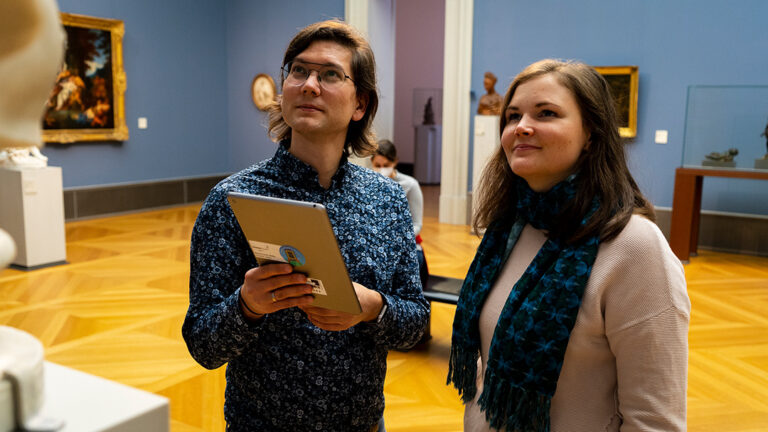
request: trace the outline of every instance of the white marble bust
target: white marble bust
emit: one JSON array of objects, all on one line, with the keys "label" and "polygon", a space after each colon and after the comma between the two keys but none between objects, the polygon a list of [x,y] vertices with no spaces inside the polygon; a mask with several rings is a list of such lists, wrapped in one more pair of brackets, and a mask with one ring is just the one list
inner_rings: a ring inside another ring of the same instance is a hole
[{"label": "white marble bust", "polygon": [[64,31],[61,25],[57,6],[54,0],[1,0],[0,5],[0,149],[11,148],[40,147],[42,143],[41,132],[41,121],[45,108],[45,103],[54,85],[56,74],[61,64],[64,44]]}]

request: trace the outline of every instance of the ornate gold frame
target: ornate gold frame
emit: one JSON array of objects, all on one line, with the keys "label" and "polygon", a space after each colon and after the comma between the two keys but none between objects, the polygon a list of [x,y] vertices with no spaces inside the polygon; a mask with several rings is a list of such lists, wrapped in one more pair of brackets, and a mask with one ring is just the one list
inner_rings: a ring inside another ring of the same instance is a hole
[{"label": "ornate gold frame", "polygon": [[[638,72],[638,66],[606,66],[600,67],[596,66],[595,69],[607,79],[613,90],[622,94],[613,94],[617,99],[617,109],[621,118],[622,112],[626,112],[627,117],[619,120],[626,120],[627,126],[619,128],[620,137],[631,138],[637,137],[637,116],[638,94],[639,77]],[[611,76],[616,77],[629,77],[629,86],[620,85],[621,91],[611,83]]]},{"label": "ornate gold frame", "polygon": [[126,77],[123,64],[123,53],[122,42],[124,34],[124,21],[118,20],[92,17],[66,13],[60,13],[62,25],[66,26],[88,28],[110,31],[112,64],[112,84],[113,122],[114,128],[108,129],[43,129],[43,138],[44,142],[63,143],[69,143],[81,141],[124,141],[129,139],[129,132],[126,122],[124,96],[126,88]]},{"label": "ornate gold frame", "polygon": [[[255,76],[251,84],[251,95],[255,106],[262,111],[267,111],[268,107],[276,100],[277,92],[275,83],[272,77],[267,74],[262,73]],[[260,90],[266,90],[267,94],[261,95],[257,87],[263,82],[266,87]],[[262,100],[266,96],[268,100]]]}]

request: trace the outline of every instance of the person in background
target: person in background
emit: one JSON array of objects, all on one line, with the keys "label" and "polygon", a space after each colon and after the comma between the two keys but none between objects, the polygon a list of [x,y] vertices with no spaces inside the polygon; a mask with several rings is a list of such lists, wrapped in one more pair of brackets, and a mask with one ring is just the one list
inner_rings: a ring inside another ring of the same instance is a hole
[{"label": "person in background", "polygon": [[[191,238],[190,304],[182,331],[190,353],[202,366],[212,369],[227,363],[225,415],[228,431],[320,431],[383,432],[384,384],[388,349],[406,349],[418,341],[426,326],[430,307],[422,295],[413,230],[404,192],[396,184],[348,161],[350,153],[367,156],[376,148],[370,127],[378,105],[374,57],[368,42],[350,26],[338,21],[323,21],[301,29],[288,45],[281,68],[282,98],[269,108],[269,133],[280,143],[274,156],[225,179],[213,188],[199,212]],[[232,191],[321,203],[325,206],[363,311],[357,315],[313,307],[312,288],[303,274],[293,272],[290,264],[270,264],[259,267],[227,201],[227,194]]]},{"label": "person in background", "polygon": [[415,178],[400,172],[396,169],[398,162],[397,151],[395,145],[389,140],[379,140],[377,149],[371,158],[373,170],[384,176],[393,180],[399,184],[404,190],[413,222],[413,228],[416,238],[417,248],[419,256],[419,268],[422,285],[425,289],[429,274],[423,248],[421,245],[422,241],[420,234],[423,224],[423,195],[418,182]]},{"label": "person in background", "polygon": [[448,379],[458,389],[465,405],[465,431],[681,431],[686,430],[687,341],[690,309],[683,269],[654,221],[654,209],[640,191],[628,169],[614,105],[607,83],[593,68],[581,63],[543,60],[528,66],[514,79],[504,99],[500,123],[501,144],[483,173],[474,228],[486,230],[461,291],[454,321]]}]

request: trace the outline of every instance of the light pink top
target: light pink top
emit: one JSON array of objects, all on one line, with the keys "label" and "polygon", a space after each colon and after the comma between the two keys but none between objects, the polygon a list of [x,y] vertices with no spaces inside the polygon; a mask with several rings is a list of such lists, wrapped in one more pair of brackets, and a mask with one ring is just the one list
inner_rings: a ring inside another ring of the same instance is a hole
[{"label": "light pink top", "polygon": [[[550,412],[552,432],[655,431],[686,431],[686,400],[688,343],[687,339],[690,307],[682,265],[670,249],[666,240],[656,225],[643,217],[635,215],[616,239],[601,244],[582,301],[574,328],[571,334]],[[482,389],[482,379],[493,333],[502,309],[512,288],[546,240],[545,234],[528,225],[524,228],[518,241],[483,307],[480,318],[481,356],[478,369],[478,392],[475,400],[465,406],[464,431],[483,432],[492,430],[476,403]]]}]

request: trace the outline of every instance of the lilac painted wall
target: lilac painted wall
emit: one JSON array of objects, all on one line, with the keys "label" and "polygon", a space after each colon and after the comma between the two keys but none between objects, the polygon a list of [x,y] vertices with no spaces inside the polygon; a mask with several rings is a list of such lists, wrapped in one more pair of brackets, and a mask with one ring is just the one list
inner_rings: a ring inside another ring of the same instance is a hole
[{"label": "lilac painted wall", "polygon": [[394,142],[398,149],[398,155],[401,162],[414,163],[413,89],[417,88],[442,88],[443,84],[445,7],[444,0],[420,0],[418,1],[400,1],[396,2],[395,69],[395,87]]}]

